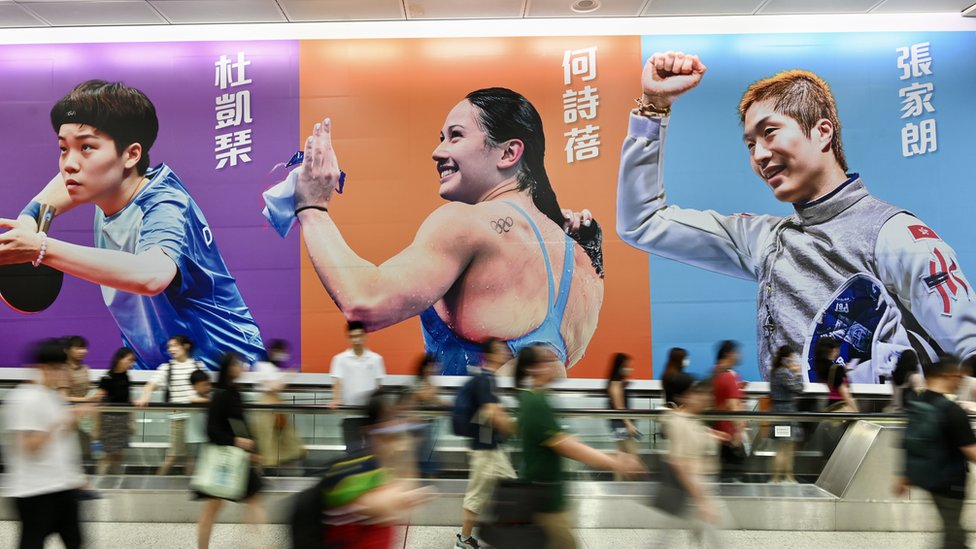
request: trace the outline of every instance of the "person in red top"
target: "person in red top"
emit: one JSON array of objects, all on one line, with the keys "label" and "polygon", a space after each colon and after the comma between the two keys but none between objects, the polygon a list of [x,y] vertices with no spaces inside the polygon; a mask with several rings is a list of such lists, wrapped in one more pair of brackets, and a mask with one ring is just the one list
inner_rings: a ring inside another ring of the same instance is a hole
[{"label": "person in red top", "polygon": [[[714,409],[721,411],[742,411],[744,394],[742,390],[744,384],[732,369],[740,363],[739,345],[736,341],[726,340],[720,344],[714,369],[712,382],[714,395]],[[729,440],[723,443],[721,449],[721,463],[720,482],[736,482],[741,480],[741,473],[745,458],[745,450],[743,444],[743,423],[739,421],[730,421],[724,420],[715,422],[714,428],[728,435]]]}]

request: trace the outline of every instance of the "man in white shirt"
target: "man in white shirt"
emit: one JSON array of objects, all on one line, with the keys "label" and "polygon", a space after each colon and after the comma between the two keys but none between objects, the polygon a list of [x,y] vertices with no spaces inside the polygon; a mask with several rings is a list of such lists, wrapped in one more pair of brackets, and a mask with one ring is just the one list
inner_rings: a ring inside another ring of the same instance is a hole
[{"label": "man in white shirt", "polygon": [[70,408],[57,390],[67,383],[66,355],[62,344],[56,340],[47,340],[38,344],[33,353],[33,360],[38,372],[35,381],[22,384],[9,393],[3,406],[5,429],[5,454],[7,461],[7,478],[3,494],[14,502],[21,524],[20,549],[41,549],[48,535],[57,533],[67,549],[81,548],[83,541],[79,522],[78,491],[86,482],[81,467],[77,430],[79,416],[92,412],[91,405],[78,405]]},{"label": "man in white shirt", "polygon": [[[347,334],[351,348],[333,357],[330,368],[330,373],[333,378],[333,400],[330,407],[349,406],[364,406],[373,392],[381,386],[385,371],[383,357],[365,347],[366,333],[363,323],[358,321],[350,321],[347,325]],[[364,446],[363,417],[348,417],[343,420],[343,434],[347,453],[358,451]]]},{"label": "man in white shirt", "polygon": [[674,100],[698,85],[707,69],[697,56],[669,52],[653,54],[643,70],[641,106],[631,114],[629,133],[622,150],[617,201],[617,230],[623,241],[653,254],[712,271],[758,282],[757,332],[760,370],[765,379],[776,350],[785,344],[803,353],[808,364],[819,339],[838,339],[852,383],[874,383],[890,375],[900,353],[913,346],[925,363],[948,351],[965,358],[976,354],[976,297],[960,268],[954,250],[918,218],[903,209],[872,197],[856,173],[849,173],[841,142],[840,123],[834,98],[826,82],[809,71],[789,70],[751,84],[738,105],[751,167],[778,200],[794,204],[794,214],[786,217],[747,214],[725,215],[666,204],[663,177],[663,152]]}]

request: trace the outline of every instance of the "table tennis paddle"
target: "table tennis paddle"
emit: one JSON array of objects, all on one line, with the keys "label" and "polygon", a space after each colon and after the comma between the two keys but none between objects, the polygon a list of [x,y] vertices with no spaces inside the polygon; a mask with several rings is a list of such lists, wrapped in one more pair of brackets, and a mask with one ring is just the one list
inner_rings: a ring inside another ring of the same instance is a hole
[{"label": "table tennis paddle", "polygon": [[[44,310],[54,303],[60,292],[63,281],[63,273],[43,263],[35,267],[30,263],[23,263],[0,266],[0,300],[16,311],[27,314],[33,314]],[[47,232],[56,212],[54,208],[47,205],[42,205],[37,221],[38,232]]]}]

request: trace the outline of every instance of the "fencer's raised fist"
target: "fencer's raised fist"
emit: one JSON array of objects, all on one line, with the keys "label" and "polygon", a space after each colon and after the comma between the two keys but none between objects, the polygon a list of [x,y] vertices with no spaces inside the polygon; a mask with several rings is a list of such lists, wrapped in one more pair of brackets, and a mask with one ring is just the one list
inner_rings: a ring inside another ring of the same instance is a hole
[{"label": "fencer's raised fist", "polygon": [[641,80],[645,102],[652,103],[656,108],[669,108],[677,97],[698,85],[706,71],[706,67],[697,56],[680,52],[669,51],[662,53],[655,53],[648,60],[644,67]]}]

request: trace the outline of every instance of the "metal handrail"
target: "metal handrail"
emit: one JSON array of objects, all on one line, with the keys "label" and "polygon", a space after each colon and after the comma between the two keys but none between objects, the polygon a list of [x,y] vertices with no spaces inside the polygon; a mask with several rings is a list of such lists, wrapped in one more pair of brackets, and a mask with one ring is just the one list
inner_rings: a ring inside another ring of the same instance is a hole
[{"label": "metal handrail", "polygon": [[[558,385],[550,389],[553,394],[571,396],[582,396],[596,398],[607,398],[605,387],[578,387]],[[332,393],[332,385],[328,383],[296,383],[287,386],[282,392],[288,394],[299,394]],[[892,397],[888,391],[877,392],[863,389],[885,387],[880,385],[859,386],[855,384],[851,388],[854,398],[864,400],[887,400]],[[747,399],[754,400],[769,396],[768,382],[750,382],[742,391]],[[663,397],[663,387],[632,387],[628,391],[633,398],[642,399]],[[455,394],[462,384],[455,382],[462,377],[447,376],[448,383],[434,383],[439,393],[448,395]],[[819,384],[811,384],[798,399],[811,399],[822,398],[828,394],[826,388]],[[387,381],[383,387],[393,391],[409,391],[413,386],[400,379],[400,383]],[[499,380],[497,388],[499,394],[506,395],[514,394],[515,390],[510,384],[510,377]],[[246,379],[238,383],[244,393],[258,392],[255,383]],[[24,379],[0,379],[0,390],[13,388]],[[137,389],[143,387],[147,382],[133,379],[130,385]],[[649,381],[655,382],[659,380],[637,380],[643,383]],[[411,376],[392,376],[402,378]]]},{"label": "metal handrail", "polygon": [[[702,418],[709,421],[722,420],[787,421],[799,422],[806,421],[834,420],[851,421],[861,420],[876,421],[903,421],[907,418],[904,413],[879,412],[875,413],[847,412],[780,412],[756,411],[717,411],[711,410],[701,414]],[[360,406],[348,406],[332,407],[323,405],[267,404],[246,403],[242,406],[246,411],[276,413],[299,413],[313,415],[339,415],[360,414],[364,412],[364,408]],[[603,419],[625,419],[658,418],[670,413],[670,409],[639,409],[624,411],[589,408],[564,409],[554,409],[559,417],[593,417]],[[111,412],[157,412],[180,413],[205,411],[208,407],[206,403],[193,404],[150,403],[144,407],[125,404],[97,404],[98,411]],[[453,407],[447,406],[421,407],[409,411],[410,415],[422,417],[442,417],[451,415]]]}]

